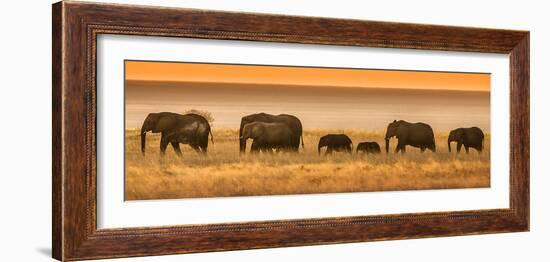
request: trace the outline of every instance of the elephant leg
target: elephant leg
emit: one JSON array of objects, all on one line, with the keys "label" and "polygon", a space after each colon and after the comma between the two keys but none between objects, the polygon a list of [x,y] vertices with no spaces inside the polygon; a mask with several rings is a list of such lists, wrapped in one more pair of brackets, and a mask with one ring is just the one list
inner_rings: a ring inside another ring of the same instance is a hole
[{"label": "elephant leg", "polygon": [[273,148],[268,146],[264,146],[260,148],[262,153],[266,154],[273,155]]},{"label": "elephant leg", "polygon": [[289,146],[284,148],[285,151],[294,152],[299,152],[300,141],[300,137],[298,136],[297,138],[293,137],[293,138],[290,142]]},{"label": "elephant leg", "polygon": [[462,143],[458,142],[457,145],[457,153],[460,153],[462,147]]},{"label": "elephant leg", "polygon": [[467,145],[463,146],[465,147],[466,154],[469,154],[469,146],[465,146]]},{"label": "elephant leg", "polygon": [[207,153],[208,148],[208,144],[206,143],[202,143],[196,146],[198,146],[200,150],[200,152],[201,154],[206,155]]},{"label": "elephant leg", "polygon": [[163,134],[161,137],[160,145],[160,149],[161,155],[165,155],[165,151],[166,151],[168,145],[168,141],[166,137]]},{"label": "elephant leg", "polygon": [[333,149],[331,147],[327,147],[327,149],[325,153],[325,156],[329,155],[333,155],[332,154]]},{"label": "elephant leg", "polygon": [[182,156],[182,152],[181,150],[178,142],[172,142],[169,144],[171,144],[174,149],[174,150],[178,156]]},{"label": "elephant leg", "polygon": [[276,153],[293,152],[293,153],[298,152],[291,146],[284,146],[280,147],[277,147],[276,149]]},{"label": "elephant leg", "polygon": [[406,152],[405,145],[399,142],[398,141],[398,145],[397,145],[395,153],[402,152],[400,153],[404,153]]},{"label": "elephant leg", "polygon": [[256,143],[252,143],[250,150],[251,153],[255,153],[259,152],[259,149],[257,144]]},{"label": "elephant leg", "polygon": [[253,153],[259,153],[261,149],[260,146],[256,140],[254,140],[251,146],[251,148],[250,152]]},{"label": "elephant leg", "polygon": [[202,140],[200,144],[201,149],[204,154],[206,154],[208,149],[208,138],[209,138],[207,134]]},{"label": "elephant leg", "polygon": [[298,152],[299,152],[301,138],[301,134],[297,134],[299,135],[296,135],[291,143],[291,146],[289,147],[289,151]]},{"label": "elephant leg", "polygon": [[200,146],[196,144],[190,144],[190,147],[195,150],[195,152],[199,153],[199,154],[203,153],[201,150]]},{"label": "elephant leg", "polygon": [[482,146],[477,146],[476,149],[479,153],[482,153]]},{"label": "elephant leg", "polygon": [[298,153],[298,150],[293,149],[295,148],[289,147],[283,147],[282,149],[281,147],[281,152],[285,153],[284,152]]},{"label": "elephant leg", "polygon": [[199,153],[203,155],[207,155],[207,147],[204,147],[200,145],[198,146],[199,150]]}]

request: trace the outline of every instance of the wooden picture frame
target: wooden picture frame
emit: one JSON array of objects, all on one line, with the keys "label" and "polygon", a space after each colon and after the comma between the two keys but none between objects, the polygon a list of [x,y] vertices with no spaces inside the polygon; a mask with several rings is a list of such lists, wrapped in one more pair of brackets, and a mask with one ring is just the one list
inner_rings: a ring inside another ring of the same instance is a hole
[{"label": "wooden picture frame", "polygon": [[[336,19],[211,11],[187,9],[72,2],[64,2],[53,4],[52,45],[53,75],[52,79],[53,173],[52,198],[53,210],[52,233],[53,257],[62,261],[230,250],[400,239],[529,231],[529,32],[491,29]],[[98,34],[110,34],[238,40],[392,48],[494,53],[509,54],[510,60],[510,207],[505,209],[325,218],[255,222],[113,229],[98,229],[96,223],[96,42]]]}]

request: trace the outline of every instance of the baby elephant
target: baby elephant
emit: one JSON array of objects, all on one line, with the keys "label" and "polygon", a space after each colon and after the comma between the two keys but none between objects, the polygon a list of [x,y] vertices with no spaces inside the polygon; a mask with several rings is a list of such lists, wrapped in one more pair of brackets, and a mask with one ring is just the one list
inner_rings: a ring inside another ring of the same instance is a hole
[{"label": "baby elephant", "polygon": [[381,153],[381,150],[379,144],[376,142],[362,142],[358,144],[356,150],[357,153],[362,152],[368,154],[377,154]]},{"label": "baby elephant", "polygon": [[469,148],[475,148],[478,152],[482,152],[483,148],[484,134],[480,128],[476,127],[472,127],[468,128],[458,128],[450,131],[448,138],[448,149],[451,153],[451,142],[457,142],[457,153],[460,153],[462,145],[464,146],[467,154],[469,152]]},{"label": "baby elephant", "polygon": [[327,148],[325,155],[332,154],[333,151],[340,152],[346,151],[350,154],[352,153],[352,147],[353,147],[351,139],[347,135],[343,134],[329,134],[320,138],[318,146],[318,152],[320,156],[322,146]]}]

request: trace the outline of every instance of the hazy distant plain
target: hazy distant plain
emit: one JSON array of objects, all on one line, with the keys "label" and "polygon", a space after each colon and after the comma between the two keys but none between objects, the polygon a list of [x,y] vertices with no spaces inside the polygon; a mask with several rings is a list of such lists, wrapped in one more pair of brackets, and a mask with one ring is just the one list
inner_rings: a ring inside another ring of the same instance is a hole
[{"label": "hazy distant plain", "polygon": [[242,116],[254,113],[263,112],[274,114],[286,113],[295,115],[300,118],[305,128],[356,128],[372,130],[385,129],[388,123],[396,118],[414,122],[426,122],[436,130],[448,130],[458,127],[480,126],[485,132],[490,132],[490,93],[473,91],[425,90],[325,87],[291,86],[280,86],[274,85],[262,86],[235,84],[189,83],[171,82],[126,81],[125,93],[126,105],[126,128],[139,128],[148,113],[165,111],[182,112],[191,109],[210,111],[215,118],[214,127],[221,128],[233,128],[238,127]]}]

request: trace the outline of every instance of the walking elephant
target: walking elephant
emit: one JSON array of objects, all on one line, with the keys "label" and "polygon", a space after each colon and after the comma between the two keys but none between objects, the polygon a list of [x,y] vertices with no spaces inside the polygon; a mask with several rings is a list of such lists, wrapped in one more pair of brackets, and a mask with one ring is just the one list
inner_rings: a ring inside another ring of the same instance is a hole
[{"label": "walking elephant", "polygon": [[362,152],[368,154],[377,154],[381,153],[381,149],[378,143],[376,142],[362,142],[358,144],[356,148],[356,153]]},{"label": "walking elephant", "polygon": [[451,153],[451,142],[457,142],[457,153],[460,153],[462,145],[464,145],[466,153],[469,154],[469,148],[475,148],[480,154],[483,150],[484,134],[482,130],[478,127],[472,127],[468,128],[458,128],[450,131],[448,138],[448,149]]},{"label": "walking elephant", "polygon": [[397,121],[395,120],[388,125],[385,137],[386,154],[389,152],[389,142],[390,138],[395,137],[397,138],[398,142],[395,152],[405,153],[407,145],[415,147],[420,148],[422,153],[427,149],[428,149],[435,153],[436,149],[434,134],[432,128],[428,124],[422,123],[411,123],[401,120]]},{"label": "walking elephant", "polygon": [[320,156],[322,147],[327,147],[325,154],[326,155],[332,154],[333,151],[340,152],[344,151],[350,154],[352,153],[352,149],[353,145],[352,141],[347,135],[343,134],[328,134],[320,138],[318,145],[318,153]]},{"label": "walking elephant", "polygon": [[252,122],[244,125],[242,135],[239,140],[246,142],[247,139],[254,139],[251,148],[251,152],[255,153],[262,152],[272,153],[274,149],[278,151],[286,151],[292,149],[292,140],[293,132],[285,123],[281,123]]},{"label": "walking elephant", "polygon": [[[300,120],[295,116],[286,114],[274,115],[269,114],[265,113],[256,113],[258,114],[253,114],[242,117],[240,125],[239,133],[239,137],[243,137],[243,129],[245,125],[254,122],[277,123],[282,123],[287,125],[290,129],[292,133],[291,138],[291,150],[297,153],[300,145],[300,139],[302,139],[301,144],[303,149],[304,146],[302,132],[302,125]],[[246,149],[246,140],[240,138],[240,152],[244,153]]]},{"label": "walking elephant", "polygon": [[195,151],[206,154],[208,146],[208,137],[211,136],[211,140],[213,144],[213,136],[211,132],[211,128],[208,122],[204,117],[197,114],[189,114],[181,115],[176,113],[166,112],[162,112],[158,113],[150,113],[144,121],[141,130],[141,150],[143,155],[145,155],[146,141],[146,133],[150,131],[153,133],[161,133],[160,151],[163,156],[169,143],[172,145],[176,153],[181,156],[182,154],[179,144],[189,144]]}]

